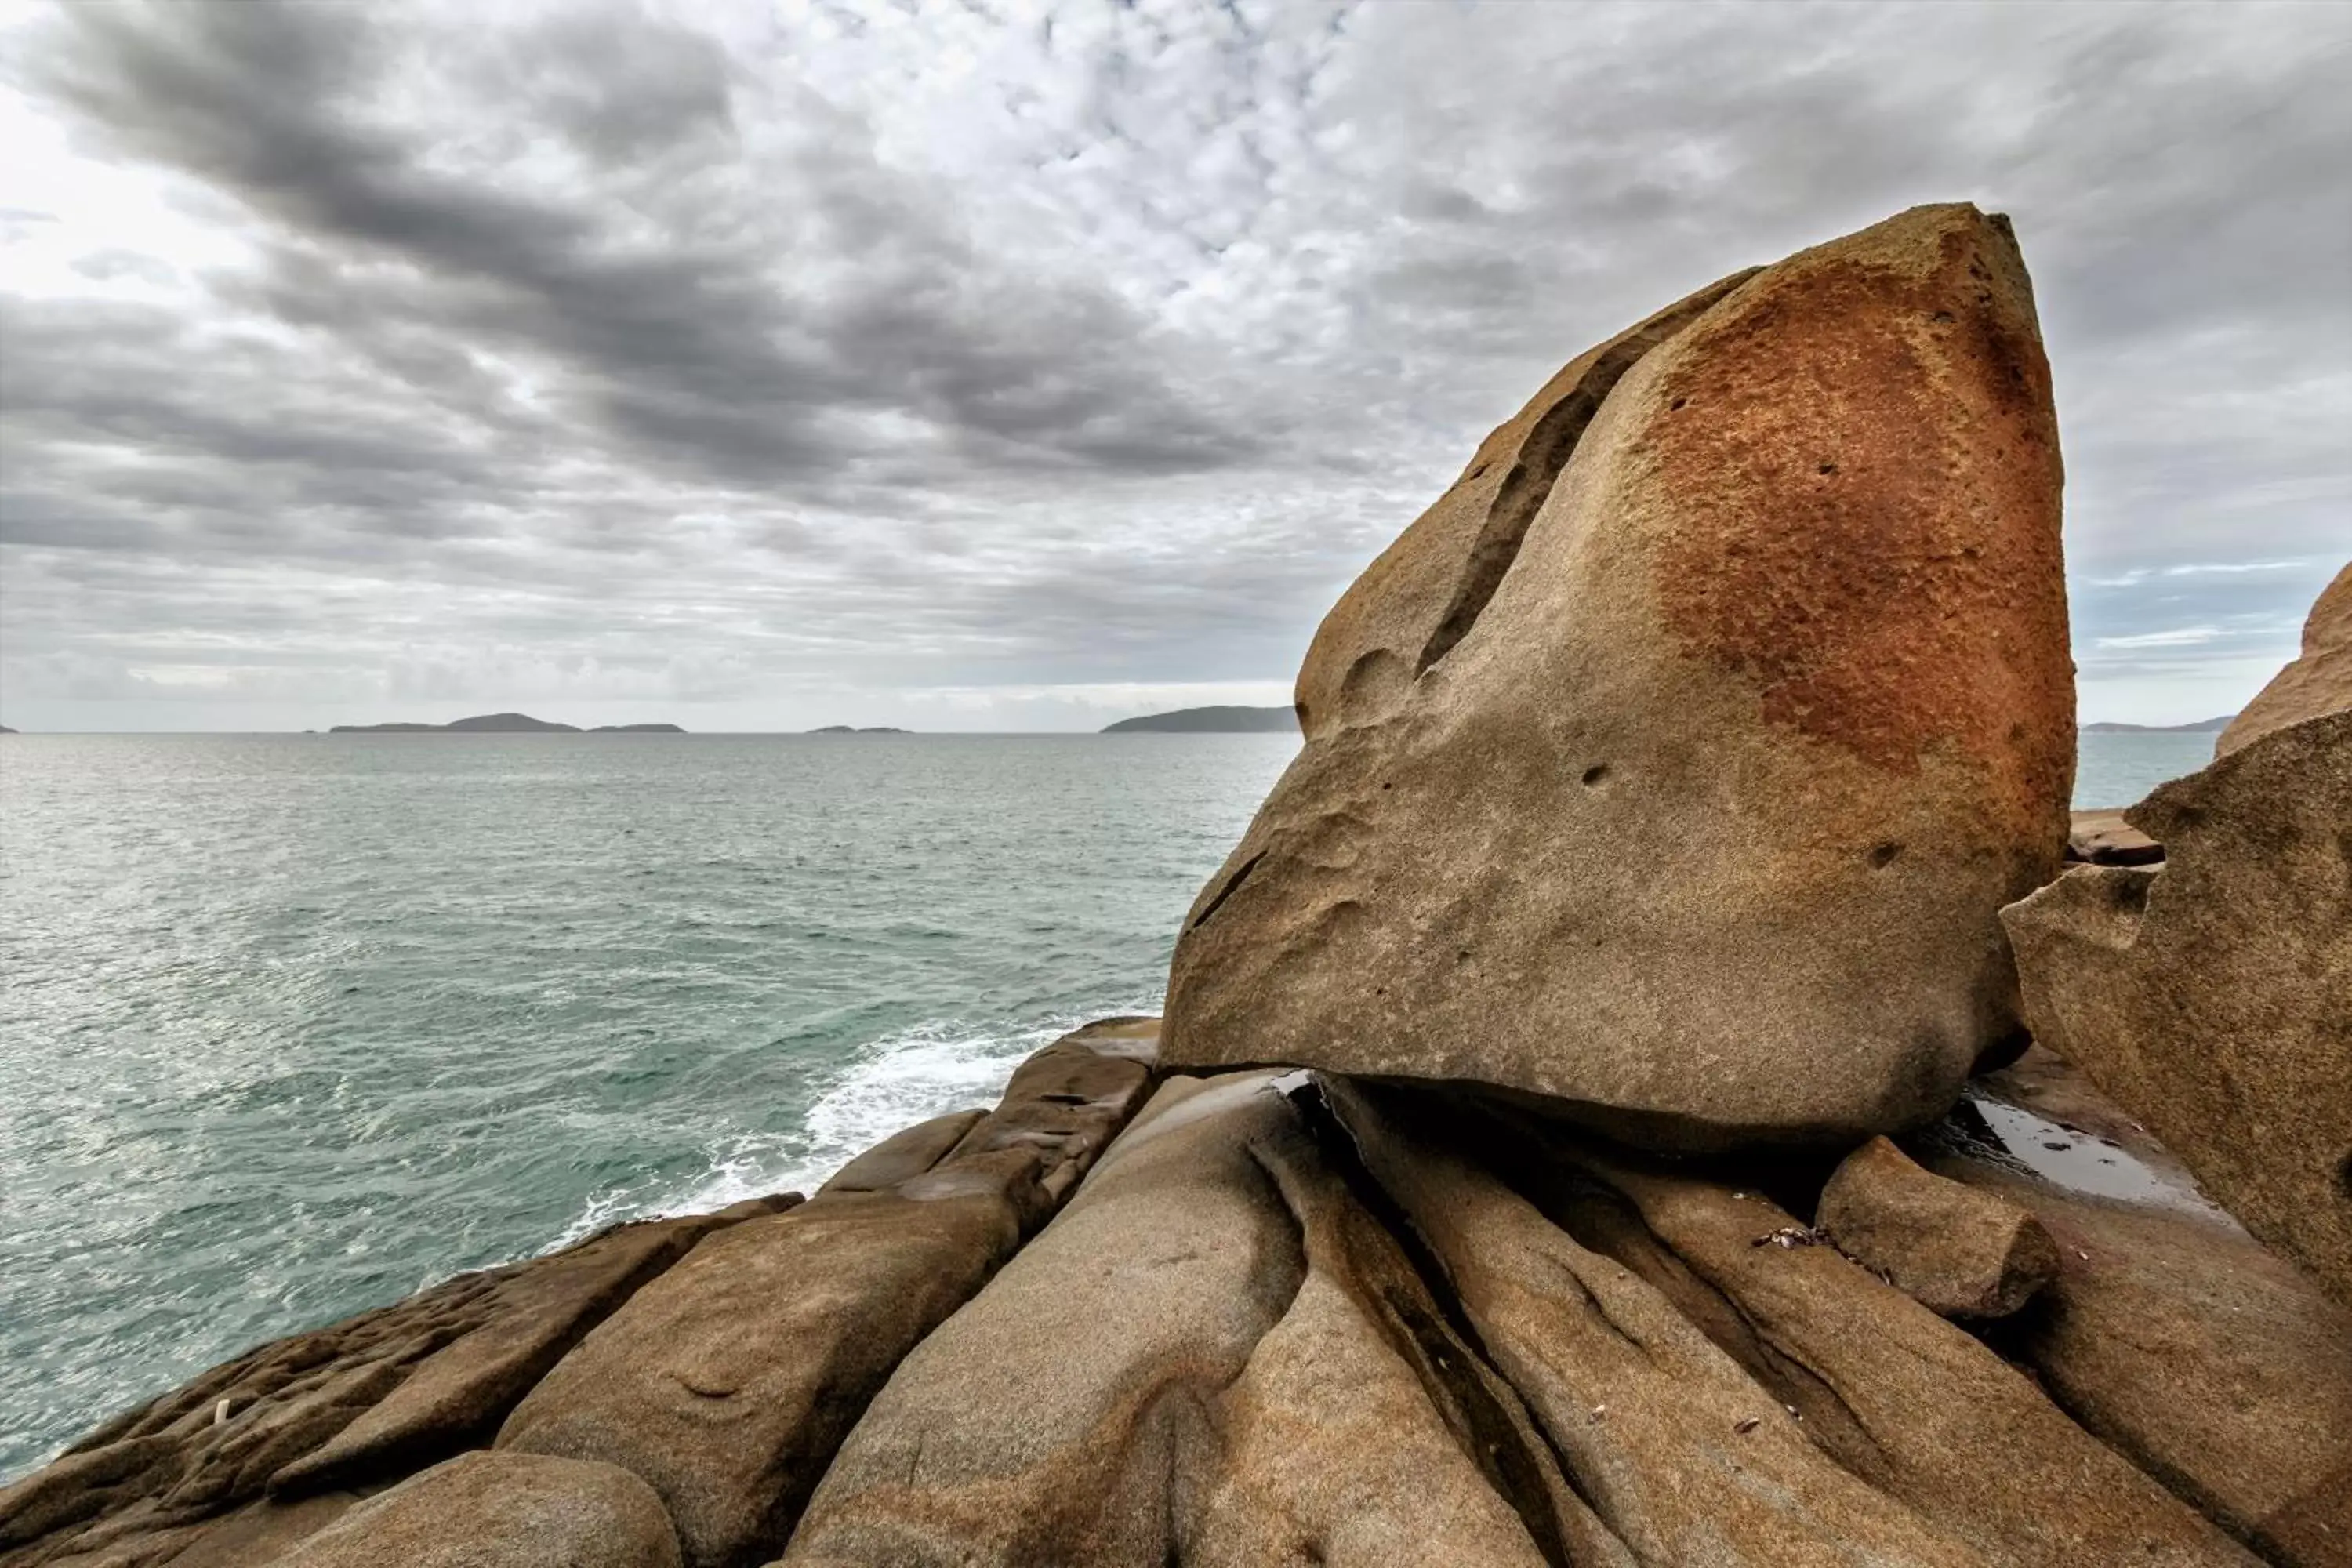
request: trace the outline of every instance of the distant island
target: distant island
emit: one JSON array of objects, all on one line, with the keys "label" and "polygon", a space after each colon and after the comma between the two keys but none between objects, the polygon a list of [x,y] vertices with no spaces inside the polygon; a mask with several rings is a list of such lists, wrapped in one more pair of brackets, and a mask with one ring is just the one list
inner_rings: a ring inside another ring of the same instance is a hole
[{"label": "distant island", "polygon": [[807,731],[808,734],[906,734],[913,732],[902,728],[885,726],[854,727],[847,725],[828,725]]},{"label": "distant island", "polygon": [[676,724],[654,723],[599,726],[583,731],[581,727],[540,720],[524,714],[509,712],[464,718],[446,724],[394,722],[368,725],[341,725],[331,727],[329,733],[380,734],[392,733],[645,733],[682,734],[687,732]]},{"label": "distant island", "polygon": [[1139,732],[1298,732],[1295,710],[1289,707],[1208,706],[1123,720],[1106,726],[1101,733]]},{"label": "distant island", "polygon": [[2118,722],[2101,721],[2080,725],[2079,731],[2084,733],[2190,733],[2217,732],[2227,727],[2235,715],[2231,714],[2183,724],[2170,725],[2146,725]]},{"label": "distant island", "polygon": [[19,732],[12,728],[5,725],[0,725],[0,734],[15,734]]}]

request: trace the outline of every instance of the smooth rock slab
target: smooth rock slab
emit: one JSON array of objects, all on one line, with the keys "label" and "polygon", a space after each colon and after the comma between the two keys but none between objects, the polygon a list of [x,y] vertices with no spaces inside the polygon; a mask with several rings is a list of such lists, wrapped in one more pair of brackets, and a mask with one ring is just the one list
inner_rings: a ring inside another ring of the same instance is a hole
[{"label": "smooth rock slab", "polygon": [[100,1550],[126,1553],[136,1540],[161,1541],[250,1504],[267,1490],[288,1497],[393,1479],[487,1437],[533,1382],[597,1321],[711,1231],[797,1196],[788,1194],[718,1214],[621,1226],[541,1259],[458,1276],[393,1305],[259,1347],[101,1426],[39,1471],[0,1492],[0,1548],[27,1547],[30,1561]]},{"label": "smooth rock slab", "polygon": [[[1093,1173],[1066,1211],[974,1300],[909,1355],[841,1449],[782,1560],[793,1568],[1135,1568],[1443,1563],[1471,1568],[1535,1568],[1549,1560],[1487,1474],[1489,1465],[1555,1543],[1576,1503],[1500,1382],[1482,1382],[1383,1232],[1356,1205],[1269,1074],[1171,1080]],[[1606,1541],[1585,1516],[1580,1542]]]},{"label": "smooth rock slab", "polygon": [[1931,1156],[1936,1170],[2033,1210],[2057,1243],[2058,1275],[2011,1340],[2053,1399],[2089,1429],[2238,1535],[2288,1568],[2332,1568],[2352,1561],[2352,1316],[2300,1272],[2235,1229],[2171,1207],[2074,1194],[1969,1153]]},{"label": "smooth rock slab", "polygon": [[2263,734],[2195,773],[2162,785],[2125,815],[2167,848],[2161,869],[2081,867],[2001,913],[2016,952],[2032,1032],[2144,1123],[2192,1170],[2202,1187],[2256,1235],[2309,1269],[2340,1301],[2352,1305],[2352,710],[2307,720]]},{"label": "smooth rock slab", "polygon": [[273,1563],[271,1568],[679,1568],[677,1540],[658,1499],[640,1479],[617,1467],[531,1455],[475,1451],[441,1464],[352,1509]]},{"label": "smooth rock slab", "polygon": [[1523,1093],[1634,1141],[1688,1149],[1793,1141],[1844,1143],[1933,1120],[1979,1058],[2017,1035],[2015,977],[1995,912],[2055,873],[2064,844],[2075,735],[2062,564],[2058,442],[2029,284],[2006,222],[1966,206],[1922,207],[1750,276],[1641,357],[1608,391],[1468,627],[1425,667],[1377,675],[1433,605],[1475,577],[1481,531],[1441,530],[1452,547],[1413,545],[1335,613],[1301,673],[1307,742],[1188,917],[1172,963],[1163,1059],[1187,1070],[1284,1062],[1385,1079],[1468,1079]]},{"label": "smooth rock slab", "polygon": [[1822,1564],[1975,1564],[1980,1560],[1957,1537],[1843,1468],[1812,1444],[1788,1408],[1687,1319],[1673,1299],[1616,1261],[1581,1245],[1496,1178],[1461,1156],[1462,1141],[1420,1135],[1409,1097],[1331,1085],[1332,1099],[1370,1172],[1439,1271],[1486,1352],[1526,1402],[1574,1484],[1631,1560],[1646,1565],[1698,1563],[1738,1568]]},{"label": "smooth rock slab", "polygon": [[2055,1275],[2059,1264],[2055,1245],[2030,1211],[1992,1193],[1974,1189],[1923,1169],[1884,1136],[1864,1145],[1841,1163],[1822,1194],[1814,1223],[1843,1252],[1931,1310],[1948,1318],[1998,1318],[2014,1313]]},{"label": "smooth rock slab", "polygon": [[[862,1191],[846,1183],[786,1214],[750,1222],[715,1238],[593,1332],[526,1397],[499,1432],[497,1448],[616,1463],[647,1480],[670,1511],[689,1568],[743,1568],[779,1552],[843,1438],[908,1352],[973,1296],[1045,1218],[1140,1103],[1151,1080],[1152,1020],[1114,1020],[1080,1030],[1034,1055],[1016,1071],[998,1109],[964,1129],[937,1163],[887,1187]],[[873,1152],[868,1176],[926,1163],[950,1129],[938,1126]]]},{"label": "smooth rock slab", "polygon": [[1659,1285],[1729,1353],[1801,1416],[1803,1432],[1839,1463],[1967,1543],[1988,1563],[2027,1568],[2072,1568],[2089,1563],[2250,1568],[2253,1560],[2221,1531],[2068,1418],[2034,1384],[1979,1342],[1868,1273],[1826,1244],[1806,1245],[1802,1227],[1763,1194],[1557,1146],[1556,1152],[1593,1178],[1587,1185],[1549,1179],[1543,1204],[1575,1232]]}]

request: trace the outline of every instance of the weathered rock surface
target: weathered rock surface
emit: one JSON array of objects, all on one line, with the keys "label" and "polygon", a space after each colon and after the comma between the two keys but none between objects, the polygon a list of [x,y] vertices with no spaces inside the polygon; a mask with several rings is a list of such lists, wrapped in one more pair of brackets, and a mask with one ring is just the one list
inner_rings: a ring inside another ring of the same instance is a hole
[{"label": "weathered rock surface", "polygon": [[828,1194],[883,1191],[930,1170],[945,1157],[988,1112],[978,1109],[942,1115],[904,1129],[852,1159],[818,1189],[820,1197]]},{"label": "weathered rock surface", "polygon": [[[523,1400],[498,1435],[497,1448],[615,1463],[649,1481],[675,1521],[686,1563],[701,1568],[759,1563],[780,1549],[841,1440],[903,1357],[978,1290],[1045,1218],[1142,1100],[1150,1079],[1151,1022],[1126,1020],[1081,1030],[1033,1057],[1017,1070],[998,1110],[973,1123],[937,1163],[882,1189],[839,1187],[787,1213],[746,1223],[713,1238],[593,1331]],[[887,1153],[875,1150],[869,1173],[923,1159],[922,1138]]]},{"label": "weathered rock surface", "polygon": [[2054,1276],[2059,1261],[2050,1236],[2030,1211],[1994,1194],[1967,1186],[1923,1169],[1884,1136],[1872,1139],[1843,1162],[1822,1191],[1814,1224],[1843,1252],[1929,1310],[1948,1318],[1997,1318],[2014,1313]]},{"label": "weathered rock surface", "polygon": [[1493,1176],[1411,1131],[1400,1101],[1332,1085],[1330,1093],[1370,1171],[1394,1201],[1493,1363],[1524,1398],[1577,1489],[1635,1561],[1643,1564],[1962,1563],[1979,1561],[1956,1538],[1843,1468],[1811,1444],[1788,1409],[1703,1333],[1667,1296],[1620,1264],[1580,1245]]},{"label": "weathered rock surface", "polygon": [[2277,729],[2324,714],[2352,709],[2352,563],[2347,563],[2322,592],[2305,623],[2300,656],[2274,677],[2222,731],[2216,741],[2216,757],[2223,756]]},{"label": "weathered rock surface", "polygon": [[2157,1134],[2241,1222],[2314,1272],[2341,1302],[2352,1303],[2352,710],[2304,721],[2254,739],[2196,773],[2161,786],[2126,816],[2167,847],[2161,869],[2082,867],[2001,912],[2015,949],[2034,1036],[2082,1070]]},{"label": "weathered rock surface", "polygon": [[2220,1530],[2073,1422],[2029,1381],[1979,1342],[1846,1259],[1761,1194],[1555,1146],[1588,1180],[1538,1174],[1538,1201],[1574,1234],[1650,1280],[1801,1419],[1801,1430],[1827,1455],[1995,1563],[2057,1567],[2091,1563],[2248,1565],[2252,1560]]},{"label": "weathered rock surface", "polygon": [[2141,866],[2157,864],[2163,859],[2162,846],[2126,822],[2121,808],[2072,812],[2066,858],[2071,862],[2119,866]]},{"label": "weathered rock surface", "polygon": [[352,1509],[335,1522],[274,1561],[273,1568],[679,1568],[678,1544],[659,1500],[642,1479],[617,1467],[526,1454],[475,1452],[446,1461]]},{"label": "weathered rock surface", "polygon": [[2009,1344],[2032,1365],[2047,1393],[2080,1423],[2275,1562],[2311,1568],[2352,1562],[2352,1315],[2326,1297],[2306,1277],[2242,1234],[2178,1209],[2075,1194],[1981,1158],[1947,1152],[1931,1159],[1936,1170],[2032,1209],[2057,1242],[2059,1273]]},{"label": "weathered rock surface", "polygon": [[1578,444],[1618,382],[1647,353],[1683,331],[1759,269],[1748,268],[1710,285],[1570,362],[1514,417],[1486,437],[1454,485],[1370,564],[1326,616],[1295,683],[1295,706],[1300,728],[1311,738],[1387,719],[1406,698],[1418,676],[1458,643],[1484,610]]},{"label": "weathered rock surface", "polygon": [[[1478,1371],[1386,1234],[1356,1204],[1268,1073],[1169,1081],[1053,1226],[908,1359],[843,1447],[782,1561],[794,1566],[1094,1568],[1427,1562],[1527,1568],[1562,1560],[1562,1530],[1597,1549],[1606,1541],[1564,1485],[1507,1387]],[[1520,1502],[1516,1513],[1489,1472]]]},{"label": "weathered rock surface", "polygon": [[[1748,278],[1622,373],[1564,459],[1528,460],[1536,434],[1497,433],[1496,461],[1559,475],[1499,573],[1484,518],[1512,509],[1466,489],[1342,606],[1301,675],[1308,742],[1189,917],[1172,964],[1165,1059],[1186,1068],[1282,1061],[1394,1079],[1471,1079],[1543,1098],[1626,1136],[1690,1148],[1782,1140],[1844,1141],[1929,1120],[1948,1104],[1972,1063],[2015,1031],[2014,978],[1994,911],[2054,873],[2064,842],[2074,727],[2059,545],[2060,460],[2030,288],[2005,221],[1949,205],[1919,209]],[[1431,622],[1412,664],[1393,666]]]},{"label": "weathered rock surface", "polygon": [[[193,1528],[250,1504],[267,1490],[288,1496],[388,1480],[487,1439],[530,1385],[598,1321],[733,1214],[623,1226],[549,1258],[457,1277],[393,1306],[260,1347],[100,1427],[41,1471],[0,1492],[0,1549],[22,1548],[27,1563],[105,1549],[137,1562],[137,1554],[207,1533]],[[277,1530],[289,1515],[254,1511],[246,1523]]]}]

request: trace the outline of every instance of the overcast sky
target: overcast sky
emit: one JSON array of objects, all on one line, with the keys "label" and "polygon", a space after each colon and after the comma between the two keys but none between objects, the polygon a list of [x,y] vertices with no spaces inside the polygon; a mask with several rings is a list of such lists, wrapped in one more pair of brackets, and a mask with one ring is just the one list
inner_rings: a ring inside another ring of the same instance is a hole
[{"label": "overcast sky", "polygon": [[338,4],[0,0],[0,719],[24,729],[278,729],[517,709],[582,723],[673,720],[700,731],[889,722],[929,729],[1090,729],[1123,714],[1205,701],[1280,702],[1318,616],[1360,566],[1452,479],[1478,439],[1577,351],[1702,282],[1935,199],[2011,213],[2039,292],[2068,464],[2067,546],[2084,718],[2171,722],[2233,710],[2290,654],[2304,609],[2352,549],[2352,5],[1700,5],[1185,4]]}]

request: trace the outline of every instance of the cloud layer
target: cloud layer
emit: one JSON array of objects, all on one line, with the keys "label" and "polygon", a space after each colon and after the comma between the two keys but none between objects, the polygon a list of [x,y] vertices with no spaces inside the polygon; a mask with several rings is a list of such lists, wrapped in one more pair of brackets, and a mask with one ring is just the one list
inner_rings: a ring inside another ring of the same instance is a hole
[{"label": "cloud layer", "polygon": [[2336,7],[991,5],[75,4],[0,10],[0,137],[15,149],[0,210],[0,695],[19,727],[278,728],[519,706],[583,722],[671,717],[698,729],[914,721],[927,727],[1083,727],[1164,700],[1280,700],[1314,621],[1351,574],[1449,479],[1476,439],[1575,351],[1690,287],[1926,200],[1970,199],[2013,214],[2033,269],[2059,382],[2085,716],[2167,721],[2233,708],[2290,652],[2303,608],[2352,546],[2351,14]]}]

